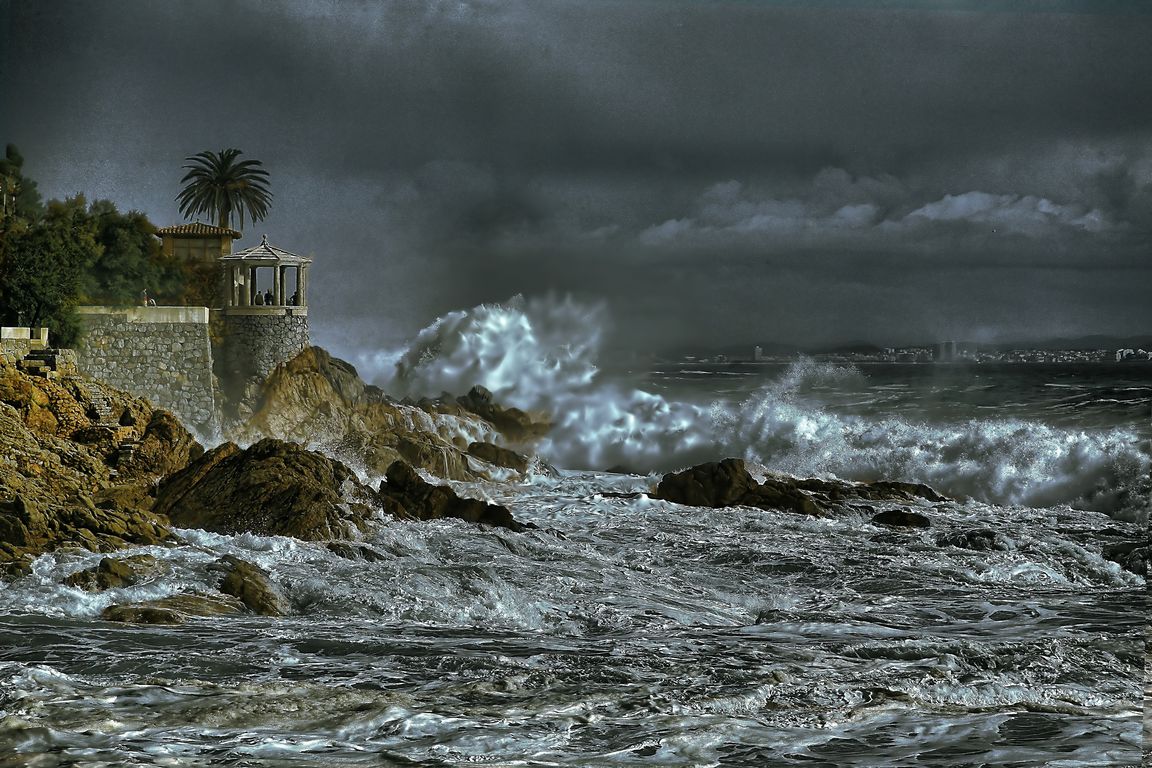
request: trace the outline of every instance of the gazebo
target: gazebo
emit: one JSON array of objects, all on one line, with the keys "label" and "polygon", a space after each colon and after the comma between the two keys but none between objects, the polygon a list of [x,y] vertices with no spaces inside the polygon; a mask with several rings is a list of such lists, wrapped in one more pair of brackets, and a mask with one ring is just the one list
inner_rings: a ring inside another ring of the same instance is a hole
[{"label": "gazebo", "polygon": [[312,259],[292,253],[269,244],[265,234],[258,246],[221,256],[219,260],[224,270],[224,314],[244,314],[307,315],[307,275]]}]

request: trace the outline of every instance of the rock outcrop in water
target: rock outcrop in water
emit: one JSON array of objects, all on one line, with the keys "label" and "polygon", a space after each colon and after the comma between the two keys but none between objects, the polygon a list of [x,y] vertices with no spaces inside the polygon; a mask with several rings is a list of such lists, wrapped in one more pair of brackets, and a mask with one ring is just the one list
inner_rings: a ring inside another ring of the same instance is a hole
[{"label": "rock outcrop in water", "polygon": [[355,538],[369,529],[378,508],[397,519],[422,520],[453,518],[519,530],[526,527],[514,520],[508,508],[458,496],[451,488],[426,482],[411,466],[400,460],[389,466],[378,491],[361,482],[346,464],[295,444],[267,438],[244,450],[232,443],[224,443],[160,483],[154,509],[180,527],[197,528],[230,535],[248,532],[264,535],[281,535],[312,541]]},{"label": "rock outcrop in water", "polygon": [[264,384],[255,411],[246,423],[232,427],[233,438],[240,443],[253,442],[265,436],[297,442],[381,475],[397,459],[446,479],[465,480],[477,478],[465,452],[472,442],[497,440],[503,429],[518,435],[533,434],[541,429],[525,413],[498,407],[475,390],[464,398],[475,410],[456,403],[448,405],[440,401],[422,401],[420,406],[393,401],[377,388],[363,383],[353,366],[314,346],[276,368]]},{"label": "rock outcrop in water", "polygon": [[529,527],[515,520],[507,507],[473,499],[459,497],[450,487],[431,484],[425,481],[407,464],[398,461],[389,467],[386,474],[386,482],[380,484],[379,491],[385,510],[399,519],[430,520],[444,518],[453,518],[521,531]]},{"label": "rock outcrop in water", "polygon": [[322,540],[353,537],[365,529],[377,501],[375,491],[358,481],[354,472],[341,462],[287,441],[265,438],[243,451],[234,442],[223,443],[180,471],[166,478],[158,487],[154,511],[167,516],[174,525],[226,534],[250,533],[289,536],[304,540]]},{"label": "rock outcrop in water", "polygon": [[[772,475],[759,484],[749,473],[743,460],[730,458],[722,461],[701,464],[679,472],[664,475],[654,494],[655,498],[688,505],[710,507],[745,506],[794,512],[814,516],[826,516],[845,503],[852,501],[908,501],[916,499],[943,501],[948,500],[923,484],[884,481],[873,483],[859,483],[814,479],[797,479]],[[899,524],[921,526],[921,522],[905,522]],[[892,524],[890,517],[876,522]]]},{"label": "rock outcrop in water", "polygon": [[0,511],[0,562],[21,563],[33,556],[69,545],[106,553],[133,544],[155,544],[169,537],[167,520],[151,512],[150,490],[156,478],[182,467],[203,452],[201,447],[170,413],[92,380],[76,375],[48,378],[29,375],[16,367],[8,357],[0,356]]}]

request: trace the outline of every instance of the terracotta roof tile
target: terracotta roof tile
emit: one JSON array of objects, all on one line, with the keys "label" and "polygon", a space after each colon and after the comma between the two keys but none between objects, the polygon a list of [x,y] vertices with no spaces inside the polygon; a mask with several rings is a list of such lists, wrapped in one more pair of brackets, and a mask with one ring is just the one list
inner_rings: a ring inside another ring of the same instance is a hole
[{"label": "terracotta roof tile", "polygon": [[157,235],[190,236],[219,236],[223,235],[230,236],[235,239],[243,236],[240,232],[229,228],[224,228],[198,222],[160,228],[156,230]]}]

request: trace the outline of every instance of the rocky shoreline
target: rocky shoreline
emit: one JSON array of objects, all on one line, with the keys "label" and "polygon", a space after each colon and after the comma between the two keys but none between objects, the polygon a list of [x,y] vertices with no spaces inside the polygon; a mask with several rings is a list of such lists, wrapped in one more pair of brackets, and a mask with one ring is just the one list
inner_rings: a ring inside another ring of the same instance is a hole
[{"label": "rocky shoreline", "polygon": [[[353,367],[318,348],[309,348],[268,377],[251,418],[231,428],[231,440],[206,451],[171,413],[75,373],[52,379],[32,375],[0,357],[0,569],[11,578],[27,573],[38,555],[74,548],[107,554],[139,545],[179,545],[178,528],[196,528],[224,534],[249,533],[324,542],[332,552],[351,559],[373,556],[356,542],[377,525],[395,519],[416,521],[449,518],[516,531],[535,527],[517,520],[508,507],[459,496],[451,487],[427,479],[521,481],[539,464],[530,457],[533,441],[548,432],[547,417],[501,407],[479,386],[463,396],[399,403],[361,380]],[[665,475],[650,493],[655,499],[701,507],[751,506],[819,517],[853,514],[892,529],[931,528],[930,505],[950,501],[924,485],[893,482],[857,483],[770,475],[757,482],[740,459],[728,459]],[[176,624],[190,616],[242,614],[282,615],[287,609],[275,586],[256,565],[227,556],[218,563],[220,581],[215,594],[179,594],[149,604],[113,605],[102,614],[108,620]],[[69,586],[95,591],[133,584],[158,566],[151,556],[105,557],[98,565],[69,577]],[[1121,536],[1102,543],[1102,553],[1130,571],[1145,574],[1149,552],[1148,543]],[[974,530],[940,537],[939,545],[992,550],[1004,545],[998,532]],[[363,477],[384,477],[374,488]]]}]

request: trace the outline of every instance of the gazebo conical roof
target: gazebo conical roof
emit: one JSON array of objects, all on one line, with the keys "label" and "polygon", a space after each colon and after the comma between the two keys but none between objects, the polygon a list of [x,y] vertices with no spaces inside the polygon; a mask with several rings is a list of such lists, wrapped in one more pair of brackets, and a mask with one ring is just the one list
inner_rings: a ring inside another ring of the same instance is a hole
[{"label": "gazebo conical roof", "polygon": [[312,258],[292,253],[284,249],[272,245],[267,242],[267,235],[263,235],[259,245],[220,257],[221,262],[244,262],[248,263],[263,262],[269,266],[277,264],[284,265],[293,265],[312,264]]}]

